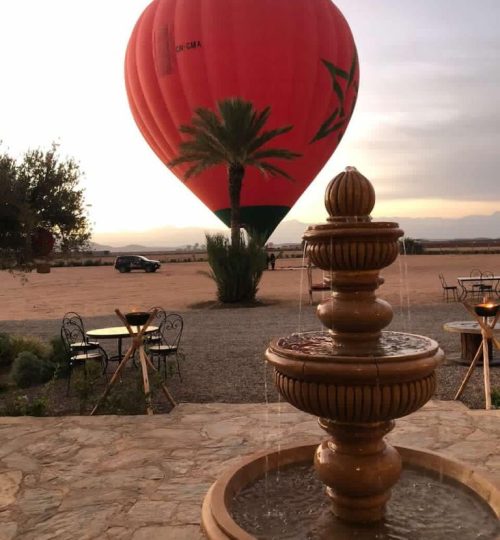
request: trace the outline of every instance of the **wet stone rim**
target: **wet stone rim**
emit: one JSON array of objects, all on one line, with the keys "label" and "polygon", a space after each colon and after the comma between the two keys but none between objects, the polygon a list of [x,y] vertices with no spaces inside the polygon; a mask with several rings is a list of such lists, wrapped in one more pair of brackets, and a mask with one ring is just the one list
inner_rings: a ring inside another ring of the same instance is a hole
[{"label": "wet stone rim", "polygon": [[[227,470],[223,474],[211,487],[204,500],[202,510],[202,527],[209,540],[226,540],[230,539],[249,540],[255,540],[254,536],[243,530],[233,519],[230,509],[230,502],[237,493],[242,489],[264,475],[268,471],[291,464],[311,461],[317,445],[305,444],[285,447],[278,450],[266,450],[243,458]],[[411,447],[395,445],[396,450],[400,453],[404,465],[417,466],[429,471],[434,471],[468,488],[487,504],[496,517],[500,519],[500,490],[482,475],[467,465],[450,459],[436,452],[422,450]]]}]

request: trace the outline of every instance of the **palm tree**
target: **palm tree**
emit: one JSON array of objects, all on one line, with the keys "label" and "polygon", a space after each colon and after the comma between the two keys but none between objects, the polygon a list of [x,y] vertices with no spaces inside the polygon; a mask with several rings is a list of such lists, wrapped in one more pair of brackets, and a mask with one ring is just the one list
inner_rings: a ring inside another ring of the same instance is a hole
[{"label": "palm tree", "polygon": [[277,136],[288,132],[294,127],[290,125],[267,131],[262,130],[272,110],[269,106],[260,111],[256,111],[251,103],[240,98],[228,98],[217,103],[217,113],[205,108],[196,108],[191,125],[180,125],[180,132],[188,135],[192,138],[179,144],[179,155],[167,165],[174,167],[180,164],[188,163],[192,165],[185,174],[185,181],[213,166],[225,164],[227,168],[231,216],[231,245],[239,248],[241,239],[240,196],[246,167],[251,166],[255,167],[264,174],[272,176],[282,176],[288,179],[293,179],[283,170],[266,160],[272,158],[291,160],[301,155],[283,148],[264,148],[265,144]]}]

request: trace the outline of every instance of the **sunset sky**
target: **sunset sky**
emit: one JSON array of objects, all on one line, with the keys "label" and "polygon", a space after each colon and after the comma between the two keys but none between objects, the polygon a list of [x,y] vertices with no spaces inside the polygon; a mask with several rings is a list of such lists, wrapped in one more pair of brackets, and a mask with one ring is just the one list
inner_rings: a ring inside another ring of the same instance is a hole
[{"label": "sunset sky", "polygon": [[[500,190],[498,178],[500,167],[500,31],[500,1],[490,0],[336,0],[353,31],[360,58],[361,81],[358,105],[343,141],[321,173],[285,218],[311,222],[324,219],[323,194],[327,182],[347,165],[354,165],[374,183],[378,197],[374,215],[389,217],[459,217],[472,214],[491,214],[500,209]],[[3,73],[0,91],[0,149],[18,156],[29,147],[49,147],[52,141],[60,142],[62,156],[75,156],[85,174],[83,182],[94,232],[101,233],[178,226],[220,227],[221,223],[162,164],[142,138],[129,111],[123,80],[123,59],[130,32],[148,0],[0,0],[0,59]]]}]

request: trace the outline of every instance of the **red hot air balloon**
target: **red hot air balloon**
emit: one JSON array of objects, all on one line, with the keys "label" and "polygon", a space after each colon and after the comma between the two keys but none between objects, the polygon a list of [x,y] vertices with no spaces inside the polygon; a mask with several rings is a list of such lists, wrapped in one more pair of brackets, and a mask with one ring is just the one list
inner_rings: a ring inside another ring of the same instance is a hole
[{"label": "red hot air balloon", "polygon": [[[359,68],[355,44],[349,26],[338,8],[329,0],[154,0],[143,12],[134,29],[127,48],[125,67],[126,88],[132,113],[141,132],[158,157],[167,164],[177,156],[179,144],[183,139],[178,127],[190,124],[196,109],[201,107],[216,110],[218,101],[236,96],[250,102],[259,111],[270,105],[271,111],[266,130],[292,124],[293,129],[269,144],[302,154],[296,160],[276,163],[295,180],[277,177],[270,179],[251,166],[246,170],[241,195],[241,222],[253,229],[269,235],[316,176],[339,144],[354,110],[359,86]],[[230,210],[226,170],[223,166],[215,166],[188,180],[185,185],[229,226]],[[173,172],[182,179],[189,165],[180,165]]]}]

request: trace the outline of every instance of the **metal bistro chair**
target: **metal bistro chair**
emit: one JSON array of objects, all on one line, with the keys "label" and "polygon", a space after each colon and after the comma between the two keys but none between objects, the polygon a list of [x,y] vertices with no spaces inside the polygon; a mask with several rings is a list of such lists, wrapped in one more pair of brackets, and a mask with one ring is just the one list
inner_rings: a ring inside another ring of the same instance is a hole
[{"label": "metal bistro chair", "polygon": [[148,351],[153,360],[156,358],[159,372],[160,370],[160,362],[162,362],[164,367],[164,377],[167,378],[167,357],[174,357],[175,359],[177,370],[173,372],[177,374],[182,382],[182,377],[180,369],[179,356],[179,346],[182,335],[183,327],[183,320],[181,316],[177,314],[168,314],[160,324],[158,332],[161,341],[148,344]]},{"label": "metal bistro chair", "polygon": [[166,312],[163,307],[156,306],[149,309],[150,313],[156,310],[156,315],[153,320],[151,324],[153,326],[157,326],[158,330],[150,334],[144,335],[144,342],[148,347],[155,344],[159,344],[162,338],[161,335],[160,330],[165,324],[167,316]]},{"label": "metal bistro chair", "polygon": [[458,301],[458,288],[457,286],[453,286],[447,285],[446,281],[442,273],[439,273],[439,277],[443,291],[443,300],[444,298],[447,302],[451,301],[449,299],[450,292],[454,301]]},{"label": "metal bistro chair", "polygon": [[[480,282],[478,287],[480,295],[482,295],[486,293],[493,293],[493,283],[489,284],[484,283]],[[489,271],[483,271],[485,272],[481,272],[481,278],[493,278],[494,276],[493,272]]]},{"label": "metal bistro chair", "polygon": [[480,280],[481,280],[482,274],[481,270],[477,268],[473,268],[470,272],[469,276],[472,278],[476,278],[479,280],[471,283],[471,286],[469,291],[472,295],[474,297],[479,297],[481,294],[481,286],[482,284]]},{"label": "metal bistro chair", "polygon": [[67,312],[63,318],[60,333],[68,361],[68,372],[67,395],[69,394],[70,383],[72,370],[75,365],[85,365],[88,360],[100,361],[103,369],[103,373],[105,376],[108,363],[108,358],[107,354],[98,342],[90,341],[86,336],[82,319],[76,312]]}]

